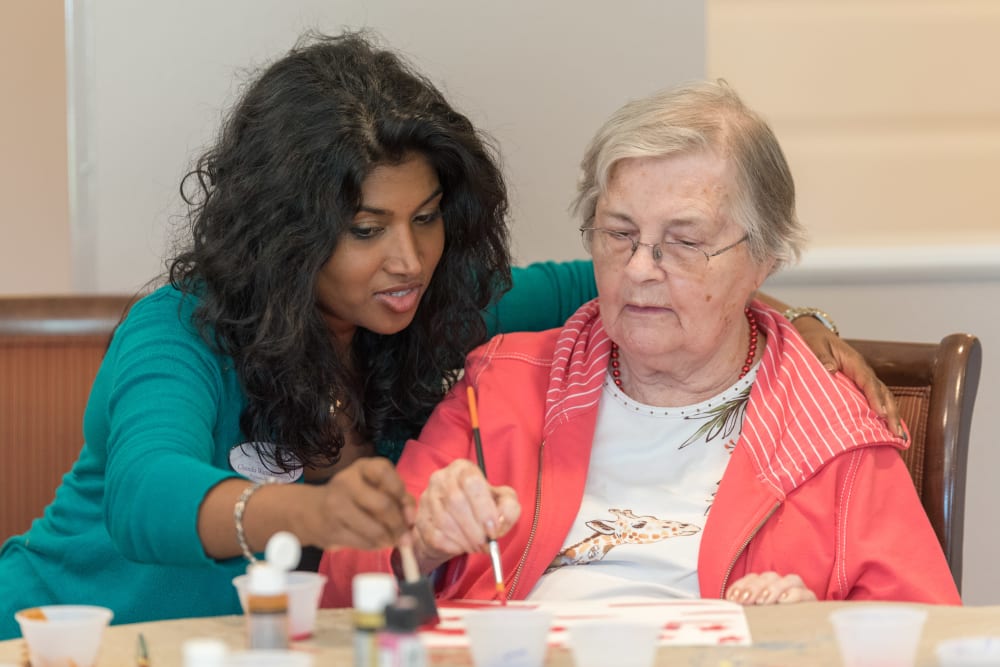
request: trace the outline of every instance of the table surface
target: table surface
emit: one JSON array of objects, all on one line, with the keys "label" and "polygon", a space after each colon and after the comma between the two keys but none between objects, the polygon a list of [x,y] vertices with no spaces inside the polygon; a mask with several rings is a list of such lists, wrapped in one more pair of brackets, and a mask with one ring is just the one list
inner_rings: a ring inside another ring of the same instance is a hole
[{"label": "table surface", "polygon": [[[741,647],[660,647],[655,665],[688,665],[693,667],[840,666],[840,659],[828,614],[836,608],[864,603],[815,602],[746,608],[754,645]],[[223,616],[111,626],[106,630],[97,667],[136,667],[137,636],[142,632],[149,649],[150,667],[182,667],[180,650],[183,642],[191,637],[211,637],[223,639],[234,651],[244,648],[244,618],[240,616]],[[940,640],[961,637],[991,635],[1000,636],[1000,606],[960,607],[908,605],[929,610],[929,614],[921,639],[917,667],[938,667],[933,649]],[[351,617],[349,610],[320,610],[314,638],[294,644],[296,648],[314,652],[316,667],[353,666]],[[472,662],[466,649],[433,650],[429,663],[436,667],[470,667]],[[17,639],[0,643],[0,663],[19,664],[23,659],[23,642]],[[573,657],[567,649],[553,647],[548,652],[546,667],[573,667]]]}]

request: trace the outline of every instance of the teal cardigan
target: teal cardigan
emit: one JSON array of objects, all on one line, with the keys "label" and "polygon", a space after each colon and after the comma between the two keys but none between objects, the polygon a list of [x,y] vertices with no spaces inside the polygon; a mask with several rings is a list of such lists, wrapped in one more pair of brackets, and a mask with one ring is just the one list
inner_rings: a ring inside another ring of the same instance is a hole
[{"label": "teal cardigan", "polygon": [[[230,580],[246,570],[243,558],[215,560],[205,555],[195,525],[200,503],[212,487],[235,474],[227,462],[230,448],[245,441],[238,422],[246,400],[230,358],[211,350],[190,323],[195,302],[168,285],[137,302],[115,334],[91,390],[83,425],[84,446],[42,518],[35,520],[27,533],[9,539],[0,550],[0,641],[20,634],[12,614],[20,608],[50,604],[95,604],[113,609],[115,623],[240,613],[239,601]],[[544,263],[514,270],[514,288],[486,313],[491,332],[544,329],[560,325],[577,307],[596,294],[590,262]],[[378,443],[379,450],[397,454],[403,443]]]}]

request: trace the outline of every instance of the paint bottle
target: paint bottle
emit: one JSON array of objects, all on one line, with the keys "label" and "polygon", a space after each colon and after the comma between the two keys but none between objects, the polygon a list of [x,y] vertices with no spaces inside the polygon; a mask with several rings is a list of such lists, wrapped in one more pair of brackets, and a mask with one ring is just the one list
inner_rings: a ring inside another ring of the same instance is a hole
[{"label": "paint bottle", "polygon": [[377,633],[384,627],[386,606],[395,601],[397,593],[395,577],[385,573],[362,573],[352,579],[354,667],[379,667],[378,656]]},{"label": "paint bottle", "polygon": [[287,571],[266,561],[251,564],[248,569],[248,579],[246,599],[247,643],[249,649],[287,649],[289,640],[288,623],[288,606]]},{"label": "paint bottle", "polygon": [[377,634],[377,643],[379,659],[379,667],[426,667],[426,651],[417,632],[420,618],[418,601],[415,597],[403,595],[385,607],[385,625]]}]

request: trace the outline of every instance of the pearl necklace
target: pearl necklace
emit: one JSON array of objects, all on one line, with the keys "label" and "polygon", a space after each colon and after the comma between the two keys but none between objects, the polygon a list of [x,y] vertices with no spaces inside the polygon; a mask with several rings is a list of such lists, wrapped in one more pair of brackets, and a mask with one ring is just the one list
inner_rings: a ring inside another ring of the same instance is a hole
[{"label": "pearl necklace", "polygon": [[[748,353],[744,364],[741,368],[741,373],[738,379],[745,377],[750,370],[756,353],[758,337],[758,326],[756,318],[754,314],[748,306],[744,311],[749,325],[749,338]],[[619,357],[619,348],[617,344],[613,342],[611,344],[611,372],[614,383],[619,389],[623,389],[622,384]]]}]

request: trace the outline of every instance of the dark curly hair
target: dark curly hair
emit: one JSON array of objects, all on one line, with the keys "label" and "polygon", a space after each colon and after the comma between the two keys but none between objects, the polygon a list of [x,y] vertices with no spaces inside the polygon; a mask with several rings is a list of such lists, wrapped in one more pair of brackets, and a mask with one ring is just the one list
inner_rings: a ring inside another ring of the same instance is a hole
[{"label": "dark curly hair", "polygon": [[[248,400],[240,427],[251,439],[278,443],[277,463],[283,470],[302,464],[322,466],[338,461],[345,437],[329,418],[332,401],[337,400],[363,437],[377,442],[414,436],[454,380],[467,352],[486,337],[482,311],[497,294],[510,286],[506,191],[494,146],[425,79],[394,53],[375,46],[370,35],[349,33],[337,37],[308,34],[284,57],[267,67],[247,88],[230,113],[214,146],[203,155],[181,184],[181,195],[189,206],[190,234],[188,245],[168,264],[171,285],[199,299],[194,319],[205,340],[232,358]],[[435,170],[443,191],[441,206],[445,229],[445,250],[411,324],[399,333],[384,336],[359,328],[353,338],[350,360],[338,357],[316,305],[315,281],[360,207],[362,183],[376,166],[398,164],[412,152],[424,156]]]}]

